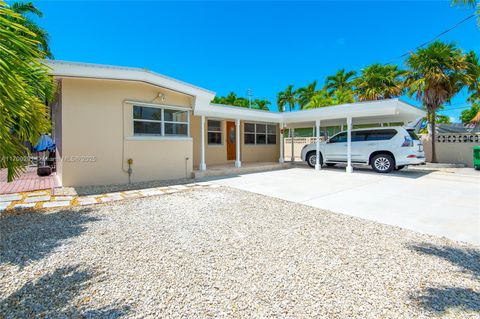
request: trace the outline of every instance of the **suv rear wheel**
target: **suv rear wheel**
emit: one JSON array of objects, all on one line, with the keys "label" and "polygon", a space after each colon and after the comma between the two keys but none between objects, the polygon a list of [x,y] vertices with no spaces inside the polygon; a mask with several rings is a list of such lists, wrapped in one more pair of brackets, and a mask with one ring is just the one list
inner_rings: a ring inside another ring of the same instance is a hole
[{"label": "suv rear wheel", "polygon": [[[307,164],[311,167],[314,168],[316,163],[316,152],[311,152],[307,154],[306,160]],[[321,153],[320,156],[320,165],[323,165],[323,159]]]},{"label": "suv rear wheel", "polygon": [[389,173],[394,170],[395,166],[395,164],[393,159],[390,155],[386,154],[377,154],[372,158],[371,162],[371,166],[376,172],[381,173]]}]

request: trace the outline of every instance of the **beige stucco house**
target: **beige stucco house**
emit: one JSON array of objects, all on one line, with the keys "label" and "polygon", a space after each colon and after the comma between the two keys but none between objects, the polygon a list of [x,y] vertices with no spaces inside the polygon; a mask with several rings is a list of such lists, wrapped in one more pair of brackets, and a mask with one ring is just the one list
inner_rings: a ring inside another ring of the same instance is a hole
[{"label": "beige stucco house", "polygon": [[277,113],[212,104],[215,93],[175,79],[141,69],[56,61],[46,61],[58,83],[58,92],[52,107],[53,133],[57,146],[57,176],[63,186],[103,185],[154,180],[174,179],[190,177],[194,170],[204,171],[211,165],[229,164],[241,168],[242,163],[257,162],[283,162],[283,127],[316,126],[318,132],[321,125],[342,125],[346,123],[349,130],[353,119],[355,124],[378,122],[398,122],[407,123],[424,116],[422,111],[396,99],[378,102],[350,104],[320,109],[287,113]]}]

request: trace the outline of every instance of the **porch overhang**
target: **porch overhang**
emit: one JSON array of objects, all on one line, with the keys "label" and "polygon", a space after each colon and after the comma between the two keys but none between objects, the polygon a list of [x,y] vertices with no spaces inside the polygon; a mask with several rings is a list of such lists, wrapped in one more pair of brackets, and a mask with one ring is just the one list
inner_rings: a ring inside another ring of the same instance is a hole
[{"label": "porch overhang", "polygon": [[[417,123],[419,119],[425,116],[425,112],[414,106],[396,99],[387,100],[353,103],[285,113],[274,113],[266,111],[255,110],[232,106],[222,105],[210,103],[209,105],[199,104],[194,110],[194,114],[202,117],[202,132],[204,131],[205,119],[207,117],[230,119],[235,119],[237,123],[237,131],[239,131],[239,120],[260,122],[275,123],[291,128],[310,127],[315,127],[317,138],[316,148],[317,160],[315,167],[316,171],[321,169],[319,148],[320,132],[320,127],[337,126],[342,126],[346,123],[347,131],[347,164],[346,171],[349,173],[353,172],[351,156],[352,152],[351,138],[353,125],[369,124],[398,123],[405,125],[409,123]],[[204,138],[202,135],[202,159],[200,167],[200,171],[205,171],[206,167],[204,156]],[[283,143],[281,143],[279,163],[283,163]],[[237,158],[236,167],[240,167],[239,154],[237,154]],[[294,161],[293,142],[292,138],[292,162]],[[280,139],[283,140],[283,130],[281,130]]]},{"label": "porch overhang", "polygon": [[400,122],[405,123],[418,121],[418,119],[424,117],[426,113],[414,106],[397,99],[389,99],[380,101],[362,102],[333,106],[301,111],[293,112],[284,115],[282,122],[289,127],[314,127],[316,120],[322,120],[322,127],[329,126],[344,125],[347,118],[352,118],[355,124],[368,124],[377,123]]},{"label": "porch overhang", "polygon": [[354,103],[324,107],[314,109],[280,113],[276,113],[239,107],[209,103],[209,105],[202,104],[197,106],[194,111],[194,115],[219,118],[237,119],[251,121],[274,123],[281,123],[289,127],[310,127],[314,126],[316,120],[322,120],[322,126],[327,126],[340,125],[344,124],[347,118],[353,118],[356,124],[384,123],[393,122],[413,122],[425,116],[427,113],[414,106],[397,99]]}]

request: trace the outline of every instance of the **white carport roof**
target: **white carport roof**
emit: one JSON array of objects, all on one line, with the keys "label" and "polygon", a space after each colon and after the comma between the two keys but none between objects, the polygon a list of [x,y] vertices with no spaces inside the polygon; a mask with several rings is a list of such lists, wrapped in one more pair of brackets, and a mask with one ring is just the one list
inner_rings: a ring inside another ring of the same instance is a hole
[{"label": "white carport roof", "polygon": [[387,100],[354,103],[290,112],[278,113],[248,109],[244,108],[218,104],[200,105],[194,110],[195,115],[201,115],[209,117],[238,119],[244,120],[264,122],[283,123],[288,127],[310,127],[314,126],[316,120],[321,120],[321,127],[345,124],[346,118],[351,117],[355,124],[386,123],[391,122],[413,122],[425,116],[425,112],[414,106],[397,99],[389,99]]},{"label": "white carport roof", "polygon": [[346,118],[351,117],[353,120],[353,124],[365,124],[378,123],[401,122],[415,122],[426,115],[425,112],[414,106],[397,99],[389,99],[385,100],[364,102],[353,103],[333,106],[301,111],[293,112],[284,115],[283,122],[288,126],[307,126],[311,127],[315,125],[315,120],[321,120],[321,126],[332,126],[345,124]]}]

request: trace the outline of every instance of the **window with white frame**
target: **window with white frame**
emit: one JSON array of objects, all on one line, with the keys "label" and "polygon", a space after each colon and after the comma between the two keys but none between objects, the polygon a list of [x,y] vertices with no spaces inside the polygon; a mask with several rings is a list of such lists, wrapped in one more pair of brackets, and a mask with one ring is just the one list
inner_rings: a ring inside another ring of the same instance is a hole
[{"label": "window with white frame", "polygon": [[154,107],[133,105],[133,129],[134,135],[147,136],[178,136],[187,137],[189,133],[189,111],[181,110],[165,107]]},{"label": "window with white frame", "polygon": [[218,120],[208,120],[207,131],[207,140],[209,145],[221,145],[222,143],[222,130],[221,126],[222,122]]},{"label": "window with white frame", "polygon": [[276,125],[269,124],[251,123],[244,123],[244,144],[257,145],[276,144]]}]

